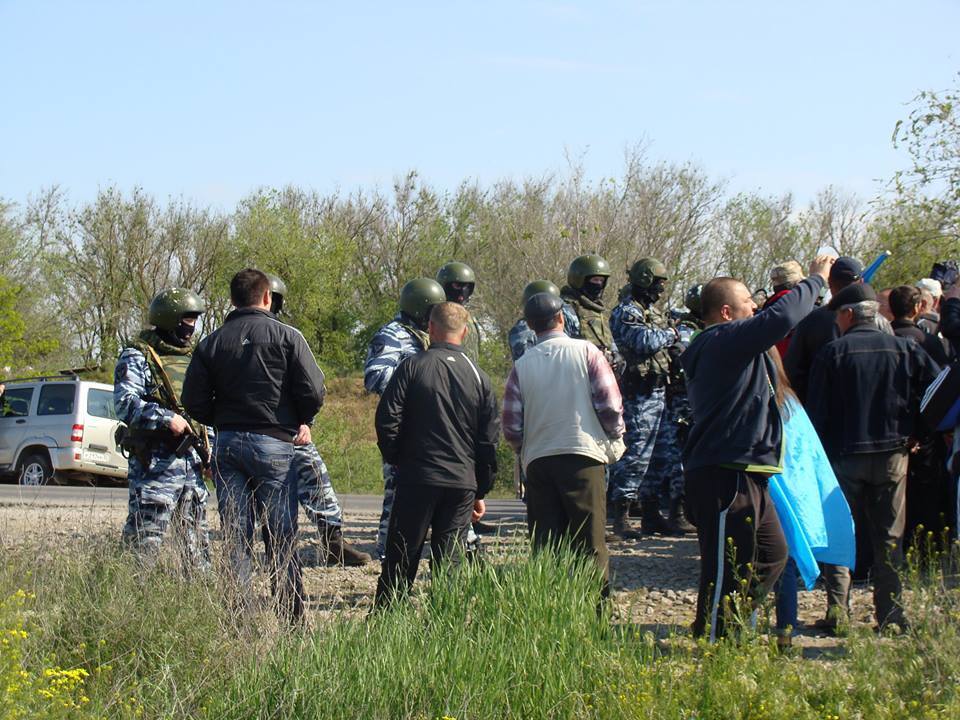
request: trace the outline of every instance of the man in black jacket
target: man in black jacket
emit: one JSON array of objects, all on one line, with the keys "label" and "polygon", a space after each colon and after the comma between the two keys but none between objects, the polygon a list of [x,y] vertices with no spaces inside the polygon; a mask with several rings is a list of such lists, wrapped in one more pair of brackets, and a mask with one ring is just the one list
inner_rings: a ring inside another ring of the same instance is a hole
[{"label": "man in black jacket", "polygon": [[681,357],[694,422],[683,454],[687,499],[698,534],[701,558],[697,612],[693,628],[695,635],[704,635],[709,624],[711,641],[725,633],[725,617],[720,605],[734,598],[739,588],[738,579],[747,581],[746,591],[755,603],[767,593],[781,573],[788,557],[785,538],[766,484],[770,475],[782,472],[783,428],[775,393],[776,371],[767,353],[810,312],[826,280],[833,258],[819,257],[810,265],[810,276],[762,313],[754,315],[756,307],[746,286],[731,278],[715,278],[702,289],[701,309],[707,328],[698,334]]},{"label": "man in black jacket", "polygon": [[460,304],[446,301],[433,307],[429,320],[430,349],[405,361],[394,373],[376,408],[376,432],[384,462],[399,466],[396,494],[389,522],[385,558],[374,603],[382,607],[400,593],[405,593],[414,582],[424,540],[429,529],[434,567],[461,545],[471,520],[476,521],[485,513],[483,498],[491,486],[496,468],[496,447],[499,431],[497,401],[489,379],[461,349],[468,327],[469,314]]},{"label": "man in black jacket", "polygon": [[[801,403],[806,404],[809,371],[819,350],[838,336],[833,312],[826,307],[821,307],[810,313],[796,328],[783,361],[790,383]],[[830,292],[835,295],[849,285],[862,282],[863,267],[856,259],[848,257],[839,257],[831,268],[828,280]]]},{"label": "man in black jacket", "polygon": [[925,332],[917,323],[921,313],[921,291],[914,286],[903,285],[892,289],[889,296],[889,305],[894,319],[891,323],[894,334],[899,337],[904,337],[912,340],[922,347],[938,365],[946,364],[947,358],[945,347],[936,335]]},{"label": "man in black jacket", "polygon": [[269,278],[259,270],[247,269],[236,274],[230,283],[231,299],[236,309],[227,316],[224,325],[199,343],[186,373],[181,402],[193,418],[216,429],[213,466],[220,515],[230,558],[245,598],[251,596],[252,556],[255,517],[262,517],[265,524],[271,575],[279,615],[296,624],[303,616],[302,574],[296,551],[297,517],[297,487],[290,469],[295,445],[310,441],[309,426],[324,400],[324,378],[303,336],[270,313],[271,299]]},{"label": "man in black jacket", "polygon": [[[878,331],[874,321],[878,308],[875,291],[867,284],[847,288],[833,297],[828,308],[836,312],[836,320],[841,337],[827,345],[818,356],[811,371],[808,404],[811,419],[820,436],[851,510],[864,521],[874,552],[872,572],[876,618],[880,628],[891,622],[903,627],[907,624],[900,602],[901,587],[896,567],[900,560],[905,517],[905,491],[909,446],[914,438],[922,393],[937,374],[937,366],[915,342]],[[827,565],[824,572],[828,601],[827,617],[817,625],[829,631],[846,622],[849,610],[850,573],[848,568]]]},{"label": "man in black jacket", "polygon": [[949,341],[951,348],[951,360],[960,360],[960,280],[943,293],[941,300],[940,315],[940,331],[944,338]]}]

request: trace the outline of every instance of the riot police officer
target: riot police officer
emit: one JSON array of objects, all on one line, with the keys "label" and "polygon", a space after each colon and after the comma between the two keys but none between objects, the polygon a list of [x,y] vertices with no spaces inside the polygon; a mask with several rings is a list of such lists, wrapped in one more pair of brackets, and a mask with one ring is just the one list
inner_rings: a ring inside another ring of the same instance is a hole
[{"label": "riot police officer", "polygon": [[662,484],[669,482],[670,499],[680,511],[683,488],[683,475],[670,466],[670,453],[676,453],[676,428],[666,405],[666,387],[670,379],[671,347],[681,343],[681,336],[655,304],[664,292],[668,275],[665,265],[655,258],[644,258],[634,263],[629,272],[630,292],[612,312],[610,322],[612,336],[624,358],[624,368],[621,380],[623,392],[627,451],[611,472],[611,497],[614,513],[614,533],[624,538],[636,538],[637,534],[628,527],[629,506],[639,499],[643,534],[676,532],[659,512]]},{"label": "riot police officer", "polygon": [[[399,311],[392,321],[383,326],[373,337],[369,345],[364,367],[364,385],[367,391],[381,396],[394,372],[404,360],[427,349],[430,345],[427,330],[430,310],[433,306],[446,300],[444,289],[437,281],[427,278],[419,278],[407,282],[401,290],[399,301]],[[384,560],[387,530],[396,486],[396,467],[385,463],[383,467],[384,485],[384,497],[377,537],[377,554],[380,560]]]},{"label": "riot police officer", "polygon": [[588,340],[602,351],[610,364],[616,369],[619,365],[620,357],[608,324],[608,312],[603,301],[604,292],[611,273],[609,265],[605,259],[595,253],[576,257],[568,267],[567,284],[560,290],[563,303],[564,330],[569,337]]},{"label": "riot police officer", "polygon": [[135,339],[126,342],[115,367],[114,378],[114,402],[118,418],[127,424],[119,443],[129,456],[128,477],[128,513],[122,537],[144,560],[154,559],[172,524],[181,530],[181,556],[191,567],[209,568],[209,538],[206,519],[208,492],[203,479],[203,468],[209,461],[209,442],[207,428],[187,417],[181,405],[183,381],[193,350],[192,340],[199,316],[205,312],[205,302],[190,289],[174,288],[161,291],[152,300],[148,313],[151,328],[143,330]]},{"label": "riot police officer", "polygon": [[[370,561],[371,557],[355,548],[342,537],[343,518],[341,506],[332,484],[327,468],[314,443],[310,442],[302,445],[295,445],[292,469],[296,476],[298,484],[297,495],[299,503],[318,530],[323,561],[326,565],[362,566]],[[275,275],[267,273],[271,292],[271,311],[275,316],[281,313],[288,288],[282,279]],[[269,540],[265,532],[264,539]]]},{"label": "riot police officer", "polygon": [[[525,320],[521,317],[510,330],[508,336],[508,342],[511,352],[512,359],[515,363],[524,353],[526,349],[536,344],[537,340],[537,334],[531,330]],[[527,301],[535,294],[545,292],[560,298],[560,290],[555,284],[547,280],[536,280],[527,284],[523,290],[521,307],[525,306]]]},{"label": "riot police officer", "polygon": [[[455,302],[466,307],[476,287],[476,277],[472,268],[461,262],[453,261],[445,264],[439,269],[436,275],[436,280],[442,287],[447,301]],[[478,324],[471,312],[468,322],[468,332],[462,347],[463,352],[478,366],[481,337]]]}]

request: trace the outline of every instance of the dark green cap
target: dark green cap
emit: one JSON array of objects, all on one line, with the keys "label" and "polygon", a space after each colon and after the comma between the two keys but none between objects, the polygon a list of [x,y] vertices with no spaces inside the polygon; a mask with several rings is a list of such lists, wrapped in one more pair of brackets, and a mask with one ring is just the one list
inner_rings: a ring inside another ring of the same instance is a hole
[{"label": "dark green cap", "polygon": [[284,281],[279,276],[269,273],[265,273],[269,281],[271,294],[278,295],[285,297],[287,296],[287,287]]},{"label": "dark green cap", "polygon": [[476,283],[476,277],[474,271],[467,264],[460,262],[448,262],[439,269],[436,276],[436,281],[442,285],[446,285],[453,282],[466,283]]},{"label": "dark green cap", "polygon": [[643,288],[648,288],[653,284],[656,278],[661,278],[665,280],[669,277],[665,265],[659,260],[655,258],[647,257],[639,260],[634,263],[629,270],[628,277],[632,285]]},{"label": "dark green cap", "polygon": [[523,290],[522,301],[524,305],[534,295],[538,293],[548,293],[560,297],[560,290],[555,284],[547,280],[536,280],[527,284]]}]

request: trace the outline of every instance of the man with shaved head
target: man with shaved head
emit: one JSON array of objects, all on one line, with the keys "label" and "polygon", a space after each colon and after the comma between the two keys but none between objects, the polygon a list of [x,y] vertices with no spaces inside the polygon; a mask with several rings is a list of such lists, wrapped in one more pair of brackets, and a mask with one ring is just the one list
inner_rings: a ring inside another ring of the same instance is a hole
[{"label": "man with shaved head", "polygon": [[738,579],[746,579],[749,598],[758,603],[780,576],[787,559],[786,541],[767,487],[769,476],[782,472],[783,424],[776,401],[777,372],[767,353],[809,313],[826,282],[834,258],[820,256],[810,264],[810,275],[762,313],[754,315],[756,306],[747,287],[733,278],[717,277],[702,288],[700,309],[707,327],[699,333],[681,357],[694,421],[683,455],[687,498],[698,534],[701,556],[700,581],[694,634],[702,637],[709,629],[711,641],[725,633],[724,603],[738,594]]}]

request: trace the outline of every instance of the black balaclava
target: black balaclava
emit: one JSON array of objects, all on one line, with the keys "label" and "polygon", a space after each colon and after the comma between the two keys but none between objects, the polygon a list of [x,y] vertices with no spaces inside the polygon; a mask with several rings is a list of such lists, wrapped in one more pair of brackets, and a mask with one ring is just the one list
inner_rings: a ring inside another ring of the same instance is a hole
[{"label": "black balaclava", "polygon": [[602,284],[591,282],[591,278],[596,276],[588,276],[585,280],[581,289],[582,294],[589,299],[595,302],[599,302],[602,298],[607,282],[607,278],[601,276],[603,281]]},{"label": "black balaclava", "polygon": [[188,347],[196,329],[197,326],[186,323],[182,317],[181,317],[173,333],[163,332],[167,339],[173,344],[180,347]]},{"label": "black balaclava", "polygon": [[284,297],[283,295],[275,293],[271,293],[271,303],[270,312],[275,315],[279,315],[281,312],[283,307]]},{"label": "black balaclava", "polygon": [[653,283],[647,287],[643,287],[636,285],[631,285],[631,291],[633,299],[646,306],[652,305],[658,301],[662,295],[665,289],[665,279],[661,278],[654,278]]},{"label": "black balaclava", "polygon": [[443,284],[443,287],[447,301],[457,303],[463,305],[468,301],[473,292],[475,287],[475,283],[456,283],[465,286],[460,289],[454,288],[454,282]]}]

